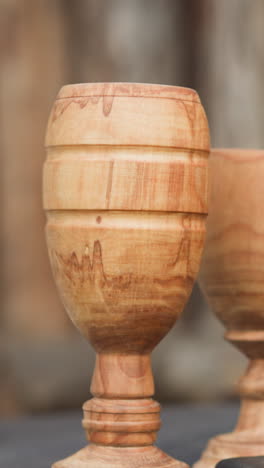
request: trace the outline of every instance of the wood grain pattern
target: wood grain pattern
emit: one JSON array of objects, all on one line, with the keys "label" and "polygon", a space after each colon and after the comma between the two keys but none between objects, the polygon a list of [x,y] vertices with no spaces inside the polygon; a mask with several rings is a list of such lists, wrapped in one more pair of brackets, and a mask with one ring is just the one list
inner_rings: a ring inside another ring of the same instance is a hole
[{"label": "wood grain pattern", "polygon": [[200,461],[194,467],[199,468],[213,468],[216,462],[221,459],[242,456],[264,455],[264,312],[263,308],[264,296],[264,264],[263,259],[264,219],[262,215],[264,200],[263,182],[264,172],[264,151],[256,150],[216,150],[211,151],[210,166],[211,184],[206,246],[203,257],[200,282],[215,313],[227,329],[226,338],[246,355],[250,360],[248,371],[239,383],[239,390],[242,400],[240,416],[234,432],[217,437],[211,440]]},{"label": "wood grain pattern", "polygon": [[[121,83],[111,84],[111,95],[109,95],[109,85],[97,83],[96,87],[92,84],[67,86],[63,88],[53,107],[49,120],[46,141],[46,146],[75,145],[101,145],[150,146],[180,148],[193,150],[208,151],[209,145],[208,127],[206,117],[197,94],[191,90],[178,87],[176,91],[172,91],[174,87],[151,85],[137,85],[138,93],[133,92],[135,84],[126,85],[120,94]],[[125,119],[120,116],[126,115]],[[75,124],[78,118],[78,125]],[[77,95],[81,92],[81,96]]]},{"label": "wood grain pattern", "polygon": [[[192,150],[181,150],[172,148],[144,147],[139,150],[136,146],[121,146],[117,147],[102,145],[85,145],[80,146],[52,147],[49,152],[49,158],[45,167],[44,178],[46,189],[44,203],[47,210],[61,209],[74,210],[122,210],[155,211],[206,213],[207,207],[206,191],[203,187],[207,185],[207,155],[203,152]],[[190,185],[196,193],[195,197],[189,191]],[[98,184],[101,186],[101,191],[97,190]],[[78,164],[75,163],[78,154]],[[90,190],[86,191],[89,185]]]},{"label": "wood grain pattern", "polygon": [[[46,141],[47,157],[44,172],[44,206],[47,213],[47,240],[54,277],[63,303],[71,319],[97,351],[97,359],[91,388],[94,398],[85,404],[83,426],[92,445],[69,458],[56,464],[55,468],[122,465],[183,466],[152,446],[160,426],[159,405],[151,399],[154,389],[150,358],[150,353],[171,328],[179,316],[190,293],[197,273],[204,241],[207,206],[207,162],[209,143],[207,120],[197,94],[192,90],[154,85],[124,84],[98,84],[65,86],[60,92],[49,119]],[[126,451],[132,455],[126,458]]]}]

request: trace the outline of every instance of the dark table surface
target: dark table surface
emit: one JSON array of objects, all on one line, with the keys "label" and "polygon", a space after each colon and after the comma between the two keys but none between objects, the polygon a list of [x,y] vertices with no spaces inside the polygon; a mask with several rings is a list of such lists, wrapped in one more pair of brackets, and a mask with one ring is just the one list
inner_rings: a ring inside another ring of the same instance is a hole
[{"label": "dark table surface", "polygon": [[[8,421],[0,420],[0,468],[48,468],[53,462],[66,457],[85,445],[85,439],[81,424],[82,413],[74,412],[56,413]],[[209,437],[219,433],[231,430],[234,425],[238,411],[238,405],[206,406],[177,406],[163,406],[162,417],[163,425],[160,431],[157,445],[169,454],[190,464],[197,460]]]}]

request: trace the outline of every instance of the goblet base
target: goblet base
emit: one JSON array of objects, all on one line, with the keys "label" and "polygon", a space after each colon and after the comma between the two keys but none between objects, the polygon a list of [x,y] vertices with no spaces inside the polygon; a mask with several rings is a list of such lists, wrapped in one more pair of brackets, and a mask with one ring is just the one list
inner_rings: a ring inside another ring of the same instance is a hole
[{"label": "goblet base", "polygon": [[82,449],[73,455],[52,465],[52,468],[145,468],[161,468],[166,466],[166,468],[188,468],[188,465],[183,462],[178,461],[169,456],[155,446],[135,447],[113,447],[99,446],[91,444]]},{"label": "goblet base", "polygon": [[215,468],[215,465],[220,461],[224,459],[243,457],[259,456],[264,455],[264,432],[254,431],[238,431],[236,432],[219,435],[211,439],[202,455],[201,459],[193,465],[193,468]]}]

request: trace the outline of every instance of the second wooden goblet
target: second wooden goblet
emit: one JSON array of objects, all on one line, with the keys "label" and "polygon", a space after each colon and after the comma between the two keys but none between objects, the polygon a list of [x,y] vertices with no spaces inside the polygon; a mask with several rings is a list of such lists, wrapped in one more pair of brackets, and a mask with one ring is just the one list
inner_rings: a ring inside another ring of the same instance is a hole
[{"label": "second wooden goblet", "polygon": [[213,468],[217,461],[227,458],[249,456],[264,455],[264,285],[264,218],[263,214],[264,200],[264,151],[253,150],[225,149],[216,149],[211,152],[210,163],[211,188],[210,192],[209,215],[207,225],[207,240],[202,262],[200,283],[214,311],[227,329],[226,338],[249,358],[250,362],[247,372],[240,381],[239,390],[242,400],[240,416],[234,432],[216,437],[210,441],[200,460],[194,468]]},{"label": "second wooden goblet", "polygon": [[185,467],[152,445],[160,425],[159,405],[151,399],[154,389],[150,360],[150,353],[171,328],[183,309],[198,271],[205,235],[205,222],[207,210],[207,163],[209,140],[207,121],[197,94],[193,90],[163,86],[118,83],[72,85],[62,88],[51,112],[46,138],[47,154],[44,175],[44,204],[47,215],[47,241],[53,273],[63,302],[73,322],[92,344],[98,353],[91,389],[95,398],[84,404],[84,427],[91,444],[71,457],[55,464],[56,468]]}]

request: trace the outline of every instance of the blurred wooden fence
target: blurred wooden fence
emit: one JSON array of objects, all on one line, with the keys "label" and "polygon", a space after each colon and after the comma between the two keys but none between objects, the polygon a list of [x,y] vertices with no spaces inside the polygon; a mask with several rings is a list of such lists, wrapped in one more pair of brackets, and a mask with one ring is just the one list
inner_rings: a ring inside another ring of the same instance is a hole
[{"label": "blurred wooden fence", "polygon": [[[223,146],[260,147],[264,145],[264,56],[263,52],[264,28],[264,2],[260,0],[187,0],[12,0],[0,0],[0,125],[2,223],[1,228],[1,331],[0,354],[0,414],[9,414],[29,410],[72,406],[87,398],[94,357],[89,347],[76,333],[61,306],[51,276],[44,239],[44,217],[41,204],[41,172],[44,159],[43,141],[48,113],[60,85],[69,82],[105,81],[132,81],[165,83],[197,88],[208,114],[213,145]],[[225,346],[220,335],[220,328],[208,313],[196,288],[181,325],[162,344],[155,355],[154,366],[159,372],[158,392],[165,397],[176,398],[184,394],[191,398],[229,394],[231,381],[239,371],[241,361],[236,352]],[[207,377],[212,355],[222,383],[220,387]],[[223,367],[223,354],[229,356]],[[199,386],[203,378],[204,388]]]}]

